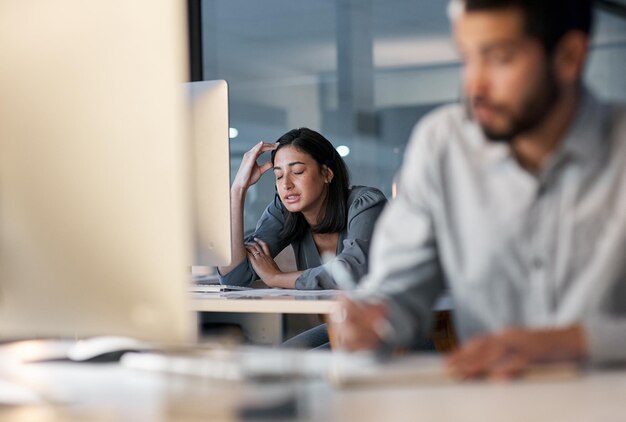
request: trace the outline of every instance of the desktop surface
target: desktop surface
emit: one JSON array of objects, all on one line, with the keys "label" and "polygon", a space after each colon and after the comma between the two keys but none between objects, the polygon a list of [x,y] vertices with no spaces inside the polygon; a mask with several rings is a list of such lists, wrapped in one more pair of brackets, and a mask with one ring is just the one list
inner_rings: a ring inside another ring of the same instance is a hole
[{"label": "desktop surface", "polygon": [[330,314],[337,308],[337,300],[342,291],[336,290],[319,290],[311,291],[284,289],[251,289],[251,290],[215,293],[193,293],[191,299],[191,310],[202,312],[263,313],[294,314]]},{"label": "desktop surface", "polygon": [[[572,375],[521,380],[507,384],[482,382],[462,383],[450,380],[443,382],[433,378],[417,378],[412,381],[376,383],[340,387],[319,376],[268,380],[224,380],[132,369],[113,363],[101,364],[52,362],[0,366],[0,387],[4,393],[0,409],[0,419],[14,421],[51,420],[213,420],[262,419],[368,421],[390,420],[397,421],[429,420],[448,421],[559,421],[563,420],[590,421],[608,421],[621,420],[623,413],[623,398],[626,394],[626,370],[601,371],[593,370]],[[408,370],[422,369],[427,375],[440,371],[440,358],[416,357],[405,360]],[[320,361],[327,359],[330,354],[318,353]],[[12,391],[14,402],[8,400]]]}]

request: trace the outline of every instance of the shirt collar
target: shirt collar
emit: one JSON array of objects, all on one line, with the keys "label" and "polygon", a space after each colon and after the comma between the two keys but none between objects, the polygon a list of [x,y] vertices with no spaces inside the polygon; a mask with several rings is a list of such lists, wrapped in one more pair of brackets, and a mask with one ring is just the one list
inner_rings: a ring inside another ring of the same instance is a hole
[{"label": "shirt collar", "polygon": [[606,115],[606,106],[597,100],[597,99],[588,89],[583,89],[578,109],[568,130],[562,141],[560,149],[556,154],[566,154],[578,159],[583,159],[592,158],[603,153],[607,147],[607,141],[604,134]]}]

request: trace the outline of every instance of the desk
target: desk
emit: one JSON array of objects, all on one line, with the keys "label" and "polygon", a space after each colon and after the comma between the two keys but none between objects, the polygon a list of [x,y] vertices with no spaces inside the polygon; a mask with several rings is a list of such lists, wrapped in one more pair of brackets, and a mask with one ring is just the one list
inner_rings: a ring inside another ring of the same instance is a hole
[{"label": "desk", "polygon": [[204,318],[204,322],[215,322],[236,324],[241,326],[249,340],[256,344],[279,344],[284,340],[283,336],[284,326],[283,322],[285,314],[331,314],[337,305],[336,299],[341,292],[336,290],[304,291],[297,291],[278,289],[255,289],[250,291],[217,293],[193,294],[190,303],[190,309],[197,312],[220,313],[220,315],[208,315]]},{"label": "desk", "polygon": [[[39,363],[19,365],[0,365],[0,380],[18,383],[43,396],[44,402],[21,407],[0,406],[0,419],[13,421],[110,420],[205,420],[218,421],[235,420],[242,407],[268,406],[290,397],[293,402],[291,420],[362,421],[522,421],[545,422],[567,421],[588,422],[625,420],[623,399],[626,395],[626,371],[622,369],[609,372],[591,371],[577,377],[520,381],[509,384],[438,382],[416,382],[353,388],[337,388],[322,377],[279,382],[226,381],[128,369],[116,364]],[[421,365],[430,370],[439,363],[437,359],[419,357],[411,362],[409,369]]]},{"label": "desk", "polygon": [[377,420],[400,421],[420,420],[427,421],[476,421],[549,422],[566,421],[589,422],[624,420],[625,410],[623,399],[626,395],[626,371],[622,370],[618,372],[591,372],[578,379],[547,381],[521,381],[503,385],[482,383],[433,386],[403,386],[343,391],[335,395],[335,420],[358,421],[373,421]]},{"label": "desk", "polygon": [[299,295],[295,292],[288,292],[278,296],[281,290],[263,289],[240,292],[233,292],[210,294],[193,294],[191,301],[191,307],[192,311],[207,312],[263,313],[296,314],[331,314],[337,305],[336,300],[340,291],[307,291]]},{"label": "desk", "polygon": [[[193,294],[190,305],[192,311],[202,312],[225,313],[234,314],[221,318],[221,322],[236,323],[242,325],[251,341],[257,344],[278,344],[283,341],[283,314],[330,314],[337,308],[336,298],[341,294],[341,290],[321,290],[311,291],[276,289],[254,289],[250,291],[203,294]],[[455,343],[454,333],[449,318],[449,311],[453,308],[452,301],[449,295],[445,293],[434,305],[436,327],[433,333],[433,340],[438,351],[449,351],[454,347]],[[264,316],[257,315],[251,316],[247,314],[273,314]]]}]

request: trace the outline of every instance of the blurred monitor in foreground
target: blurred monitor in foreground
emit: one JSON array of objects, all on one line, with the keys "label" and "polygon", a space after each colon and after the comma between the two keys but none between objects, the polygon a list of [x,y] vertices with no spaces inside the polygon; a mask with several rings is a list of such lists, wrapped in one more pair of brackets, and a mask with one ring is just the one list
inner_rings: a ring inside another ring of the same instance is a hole
[{"label": "blurred monitor in foreground", "polygon": [[229,138],[228,89],[226,81],[217,79],[216,81],[199,81],[186,84],[190,114],[193,161],[194,186],[195,250],[194,266],[218,266],[231,264],[230,193],[230,161]]},{"label": "blurred monitor in foreground", "polygon": [[188,309],[187,296],[191,258],[191,198],[190,149],[186,132],[185,99],[181,87],[187,76],[185,16],[184,2],[161,0],[135,0],[30,2],[21,0],[4,0],[0,9],[0,158],[0,336],[2,340],[39,337],[83,337],[97,335],[125,335],[152,341],[179,342],[191,339],[196,327]]}]

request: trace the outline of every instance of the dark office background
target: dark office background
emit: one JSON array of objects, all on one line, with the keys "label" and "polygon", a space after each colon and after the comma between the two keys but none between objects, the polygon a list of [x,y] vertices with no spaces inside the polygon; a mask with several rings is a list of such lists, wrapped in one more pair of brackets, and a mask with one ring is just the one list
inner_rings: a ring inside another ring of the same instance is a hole
[{"label": "dark office background", "polygon": [[[259,140],[272,141],[291,128],[305,126],[321,131],[337,146],[349,147],[350,152],[345,157],[353,177],[353,183],[377,186],[388,195],[412,127],[421,116],[437,105],[458,100],[460,93],[459,61],[450,37],[445,0],[263,0],[188,0],[190,29],[190,80],[226,79],[230,86],[230,123],[239,133],[230,140],[232,177],[238,168],[242,154]],[[586,83],[602,98],[626,101],[626,4],[626,0],[603,0],[596,3],[596,24],[590,60],[586,72]],[[246,204],[246,228],[251,229],[274,191],[271,174],[250,190]]]}]

